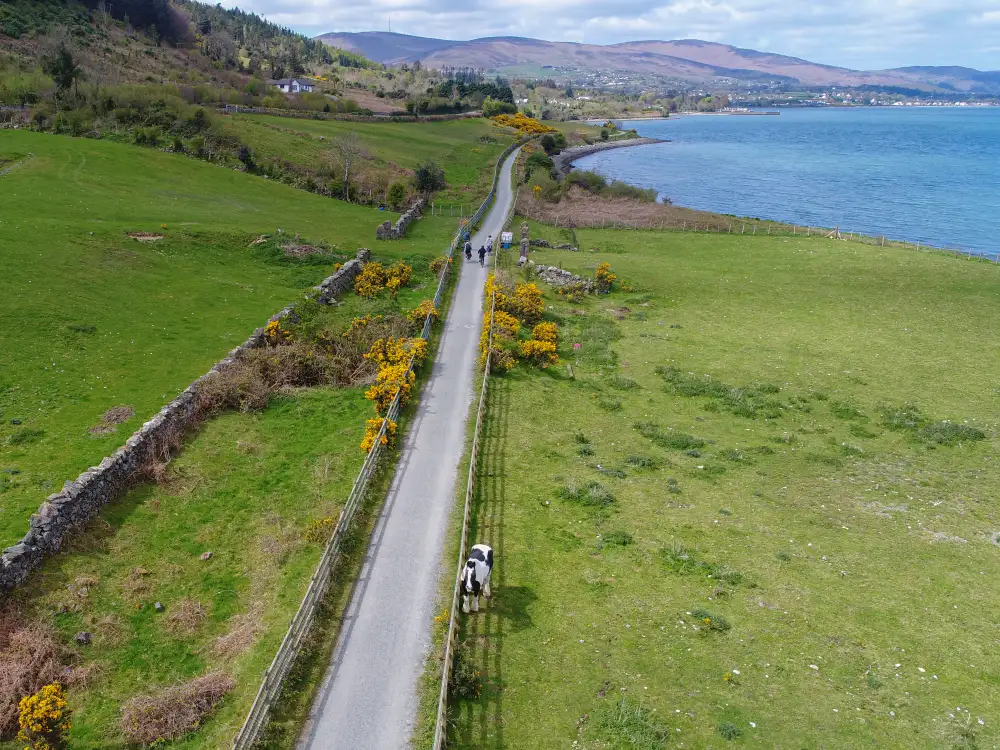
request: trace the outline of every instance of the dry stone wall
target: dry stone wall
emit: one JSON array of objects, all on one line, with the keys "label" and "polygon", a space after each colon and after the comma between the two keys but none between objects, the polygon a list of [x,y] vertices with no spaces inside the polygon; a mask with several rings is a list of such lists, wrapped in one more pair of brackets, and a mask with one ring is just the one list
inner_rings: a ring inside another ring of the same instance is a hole
[{"label": "dry stone wall", "polygon": [[574,285],[578,285],[582,291],[589,292],[596,292],[596,285],[593,280],[574,274],[569,271],[553,266],[548,266],[536,264],[529,260],[529,263],[540,279],[551,285],[560,287]]},{"label": "dry stone wall", "polygon": [[[23,583],[31,572],[42,564],[46,557],[59,551],[64,539],[96,516],[102,507],[121,498],[131,487],[149,478],[150,469],[158,463],[165,463],[179,449],[182,436],[199,422],[202,416],[198,403],[198,390],[202,382],[234,364],[244,351],[265,346],[266,336],[264,328],[258,328],[242,345],[233,350],[207,373],[193,383],[130,437],[116,452],[65,485],[60,492],[50,495],[30,519],[29,530],[20,542],[4,550],[0,558],[0,591],[13,589]],[[351,288],[370,252],[363,248],[358,255],[315,288],[320,302],[327,304]],[[270,317],[269,322],[295,316],[291,306]]]},{"label": "dry stone wall", "polygon": [[419,198],[394,224],[388,221],[384,222],[377,227],[376,232],[376,240],[397,240],[403,238],[409,225],[419,217],[420,213],[426,202],[423,198]]}]

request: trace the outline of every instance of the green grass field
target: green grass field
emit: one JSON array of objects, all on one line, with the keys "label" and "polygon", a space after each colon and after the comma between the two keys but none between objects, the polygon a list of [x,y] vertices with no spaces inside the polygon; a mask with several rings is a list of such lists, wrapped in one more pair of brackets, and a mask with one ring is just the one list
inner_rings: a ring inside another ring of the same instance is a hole
[{"label": "green grass field", "polygon": [[[0,457],[0,518],[6,543],[23,535],[29,515],[51,491],[122,444],[129,433],[280,308],[297,299],[363,244],[382,262],[404,260],[414,267],[413,281],[397,297],[366,300],[352,294],[308,317],[309,327],[336,335],[357,315],[399,313],[432,296],[437,283],[428,262],[445,251],[456,227],[451,220],[426,218],[412,226],[405,241],[374,244],[374,226],[388,214],[354,206],[183,157],[105,142],[16,133],[0,142],[0,158],[12,163],[33,153],[23,166],[1,178],[6,210],[0,228],[6,271],[0,283],[7,321],[2,338]],[[373,406],[357,388],[296,390],[282,395],[259,414],[223,413],[192,435],[159,484],[144,485],[109,506],[11,597],[23,620],[51,627],[87,680],[71,686],[72,748],[125,747],[118,720],[125,700],[217,669],[233,676],[237,687],[199,731],[174,745],[195,748],[227,747],[238,729],[307,586],[329,530],[310,533],[313,521],[335,521],[364,457],[358,447]],[[289,237],[334,245],[330,254],[295,261],[267,244],[252,249],[253,238],[281,227]],[[91,436],[105,409],[125,403],[137,413],[110,435]],[[145,244],[125,236],[130,231],[162,233],[165,239]],[[79,647],[73,638],[81,630],[93,633],[93,646]]]},{"label": "green grass field", "polygon": [[[455,700],[450,748],[596,748],[725,747],[837,748],[994,747],[1000,740],[1000,661],[996,653],[1000,612],[993,583],[1000,574],[1000,521],[996,509],[998,389],[996,266],[936,255],[825,240],[577,230],[584,253],[540,251],[533,260],[589,274],[603,260],[635,290],[572,303],[547,291],[548,317],[560,323],[562,364],[543,371],[519,368],[492,382],[472,540],[495,547],[494,599],[483,613],[463,619],[461,662],[482,676],[482,697]],[[535,235],[558,239],[557,231],[535,227]]]},{"label": "green grass field", "polygon": [[[123,443],[127,435],[272,315],[331,272],[334,262],[353,256],[359,246],[371,246],[381,258],[436,256],[446,247],[454,230],[452,221],[428,218],[414,225],[405,241],[374,245],[374,226],[388,214],[328,199],[180,156],[98,141],[8,131],[0,141],[0,157],[15,161],[31,152],[35,156],[0,180],[4,205],[0,225],[4,272],[0,278],[0,298],[5,322],[0,338],[0,488],[0,547],[10,545],[27,530],[27,519],[45,497]],[[250,249],[256,235],[282,228],[288,236],[332,244],[334,255],[298,261]],[[90,432],[107,409],[121,404],[133,407],[136,415],[112,434],[94,436]],[[131,231],[163,233],[165,240],[143,244],[126,236]]]},{"label": "green grass field", "polygon": [[512,132],[483,118],[423,123],[363,123],[244,114],[225,119],[225,126],[253,148],[260,157],[274,157],[313,167],[322,163],[330,149],[330,141],[349,132],[357,133],[372,156],[368,163],[375,166],[393,165],[411,170],[427,161],[435,161],[445,172],[448,188],[437,196],[437,200],[477,206],[490,190],[496,158],[512,140]]}]

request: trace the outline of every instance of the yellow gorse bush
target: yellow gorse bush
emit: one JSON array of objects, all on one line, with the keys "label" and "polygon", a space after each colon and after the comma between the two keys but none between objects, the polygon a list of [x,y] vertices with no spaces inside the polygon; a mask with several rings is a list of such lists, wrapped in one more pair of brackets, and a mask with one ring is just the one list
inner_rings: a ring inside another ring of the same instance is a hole
[{"label": "yellow gorse bush", "polygon": [[595,275],[599,294],[605,294],[611,291],[613,283],[617,280],[617,276],[611,272],[611,268],[610,263],[605,262],[598,265],[595,271]]},{"label": "yellow gorse bush", "polygon": [[383,289],[388,289],[395,297],[398,293],[399,289],[407,285],[412,277],[412,267],[400,261],[387,268],[377,261],[373,261],[363,264],[361,273],[356,278],[354,287],[356,292],[362,297],[373,298]]},{"label": "yellow gorse bush", "polygon": [[[368,453],[375,444],[377,439],[384,446],[394,444],[398,425],[395,421],[379,418],[367,420],[365,434],[360,446],[363,453]],[[383,421],[385,424],[385,432],[380,435],[382,429]]]},{"label": "yellow gorse bush", "polygon": [[22,698],[19,703],[18,731],[17,740],[27,743],[26,750],[59,750],[66,746],[64,734],[71,729],[70,711],[60,683],[53,683],[43,687],[33,695]]},{"label": "yellow gorse bush", "polygon": [[389,337],[373,343],[365,358],[376,363],[379,367],[375,382],[366,392],[365,397],[374,402],[378,415],[384,415],[399,391],[401,406],[409,400],[416,377],[412,371],[408,371],[411,357],[415,364],[420,364],[427,356],[427,341],[421,338],[395,338]]},{"label": "yellow gorse bush", "polygon": [[502,114],[492,118],[498,125],[513,128],[527,135],[534,135],[555,132],[555,129],[544,124],[534,118],[528,117],[521,113],[515,114]]},{"label": "yellow gorse bush", "polygon": [[555,323],[544,322],[535,325],[532,335],[534,339],[547,342],[556,343],[558,338],[558,328]]},{"label": "yellow gorse bush", "polygon": [[291,331],[281,328],[279,321],[275,320],[269,322],[265,328],[265,334],[269,343],[276,345],[289,340],[292,335]]},{"label": "yellow gorse bush", "polygon": [[547,367],[551,364],[556,364],[558,360],[555,343],[548,341],[543,341],[532,339],[527,341],[521,342],[520,349],[521,356],[526,360],[543,368]]},{"label": "yellow gorse bush", "polygon": [[375,322],[379,322],[383,320],[383,315],[371,315],[369,314],[362,317],[355,317],[347,331],[342,334],[343,337],[347,337],[351,334],[366,327]]},{"label": "yellow gorse bush", "polygon": [[422,327],[427,317],[431,316],[435,321],[438,317],[438,313],[434,305],[433,300],[424,300],[415,308],[407,313],[407,318],[411,324]]}]

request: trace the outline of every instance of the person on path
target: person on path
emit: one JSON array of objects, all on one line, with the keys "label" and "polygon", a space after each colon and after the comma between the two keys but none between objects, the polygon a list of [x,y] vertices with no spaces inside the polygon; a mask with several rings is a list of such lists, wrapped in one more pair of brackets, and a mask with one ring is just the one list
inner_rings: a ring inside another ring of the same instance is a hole
[{"label": "person on path", "polygon": [[471,261],[472,253],[472,245],[470,241],[466,240],[464,247],[465,256],[467,261]]},{"label": "person on path", "polygon": [[485,264],[486,249],[485,246],[481,246],[478,251],[479,262],[481,266],[484,266]]},{"label": "person on path", "polygon": [[491,233],[487,238],[486,244],[487,252],[488,253],[492,252],[493,246],[493,239]]}]

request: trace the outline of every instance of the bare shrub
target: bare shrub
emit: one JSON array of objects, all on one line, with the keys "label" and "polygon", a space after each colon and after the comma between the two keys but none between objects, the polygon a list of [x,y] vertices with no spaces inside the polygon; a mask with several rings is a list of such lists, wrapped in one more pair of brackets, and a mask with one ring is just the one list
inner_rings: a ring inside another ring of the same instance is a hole
[{"label": "bare shrub", "polygon": [[211,673],[151,695],[137,696],[126,703],[121,721],[122,731],[129,742],[144,745],[150,745],[159,741],[176,739],[198,728],[204,718],[212,712],[225,695],[235,687],[235,681],[230,676],[220,673]]},{"label": "bare shrub", "polygon": [[199,602],[186,598],[180,601],[172,607],[166,621],[168,631],[175,636],[182,635],[192,635],[197,632],[204,622],[207,614],[203,605]]},{"label": "bare shrub", "polygon": [[12,736],[17,729],[18,703],[25,696],[32,695],[48,684],[65,678],[68,668],[64,662],[69,654],[59,645],[50,629],[36,623],[24,623],[17,612],[11,607],[6,607],[0,614],[0,736]]}]

